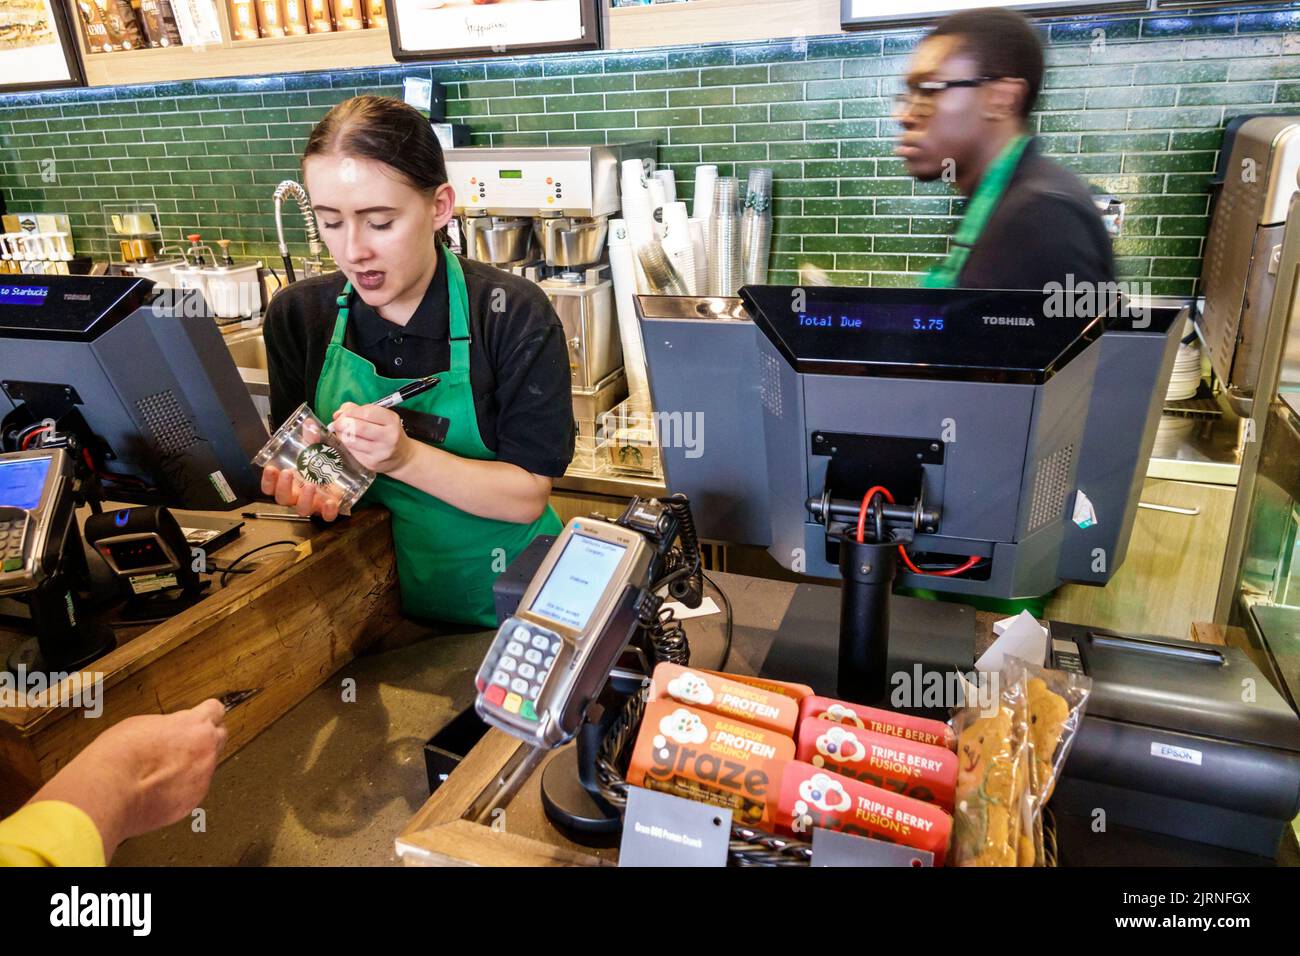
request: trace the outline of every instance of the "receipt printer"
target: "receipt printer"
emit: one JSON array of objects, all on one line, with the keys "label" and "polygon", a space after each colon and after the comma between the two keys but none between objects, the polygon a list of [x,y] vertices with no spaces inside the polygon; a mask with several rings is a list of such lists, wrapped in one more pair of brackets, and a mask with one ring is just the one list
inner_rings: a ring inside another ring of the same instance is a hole
[{"label": "receipt printer", "polygon": [[1052,657],[1055,667],[1085,673],[1094,681],[1082,724],[1052,802],[1053,809],[1088,821],[1152,832],[1267,858],[1275,857],[1283,832],[1300,810],[1300,717],[1241,649],[1162,638],[1132,638],[1097,629],[1052,622]]}]

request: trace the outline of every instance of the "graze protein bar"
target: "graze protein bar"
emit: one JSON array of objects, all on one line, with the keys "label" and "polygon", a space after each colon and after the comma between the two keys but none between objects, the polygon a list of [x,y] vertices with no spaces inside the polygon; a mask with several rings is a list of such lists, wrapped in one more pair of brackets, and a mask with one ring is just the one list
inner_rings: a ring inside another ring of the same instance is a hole
[{"label": "graze protein bar", "polygon": [[943,722],[841,701],[826,697],[812,696],[800,701],[799,719],[819,718],[876,732],[955,750],[956,736],[952,729]]},{"label": "graze protein bar", "polygon": [[779,782],[780,768],[794,757],[794,743],[788,736],[665,699],[648,703],[628,770],[628,783],[728,808],[737,821],[753,825],[770,821],[769,808]]},{"label": "graze protein bar", "polygon": [[948,811],[952,809],[958,769],[957,755],[945,748],[870,731],[851,725],[811,717],[801,722],[798,733],[796,759],[887,790],[938,805]]},{"label": "graze protein bar", "polygon": [[674,664],[661,663],[654,670],[650,690],[650,700],[672,699],[691,707],[729,717],[789,736],[793,735],[799,716],[799,703],[785,694],[733,680],[729,678]]}]

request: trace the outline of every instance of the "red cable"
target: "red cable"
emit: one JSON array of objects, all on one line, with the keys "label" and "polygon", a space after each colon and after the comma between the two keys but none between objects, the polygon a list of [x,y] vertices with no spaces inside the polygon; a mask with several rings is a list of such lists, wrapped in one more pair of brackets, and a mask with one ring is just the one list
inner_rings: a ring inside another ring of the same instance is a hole
[{"label": "red cable", "polygon": [[[952,577],[963,573],[974,567],[980,560],[980,556],[970,556],[964,563],[953,568],[937,571],[926,571],[919,568],[914,564],[904,547],[900,543],[898,550],[906,566],[913,574]],[[891,505],[896,502],[889,490],[882,486],[872,486],[865,494],[860,508],[857,529],[857,539],[860,544],[864,542],[866,514],[869,504],[877,493],[882,494]]]},{"label": "red cable", "polygon": [[26,450],[33,438],[37,435],[50,431],[52,426],[46,425],[32,431],[26,435],[23,439],[20,450]]},{"label": "red cable", "polygon": [[893,504],[895,500],[890,491],[882,486],[873,486],[866,493],[860,507],[857,529],[857,538],[859,543],[864,543],[865,523],[867,511],[870,502],[877,492],[882,493],[889,503]]}]

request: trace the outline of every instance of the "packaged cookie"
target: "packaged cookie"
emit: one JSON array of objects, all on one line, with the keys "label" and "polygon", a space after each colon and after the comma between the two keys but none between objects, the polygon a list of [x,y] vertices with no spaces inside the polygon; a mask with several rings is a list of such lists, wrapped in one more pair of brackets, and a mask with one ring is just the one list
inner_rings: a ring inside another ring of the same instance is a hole
[{"label": "packaged cookie", "polygon": [[695,669],[662,662],[654,670],[649,693],[649,700],[672,699],[688,705],[752,724],[789,736],[793,735],[799,716],[799,704],[787,695]]},{"label": "packaged cookie", "polygon": [[814,828],[830,829],[911,847],[933,853],[935,866],[942,865],[947,857],[953,822],[951,817],[939,807],[822,769],[801,761],[794,761],[784,766],[775,813],[776,826],[803,839],[810,839]]},{"label": "packaged cookie", "polygon": [[945,748],[875,732],[818,718],[808,718],[800,722],[797,740],[796,759],[865,783],[933,804],[950,811],[952,807],[957,776],[957,759],[953,752]]},{"label": "packaged cookie", "polygon": [[794,758],[794,744],[790,737],[665,699],[647,704],[627,774],[628,783],[730,809],[736,821],[755,826],[769,823],[782,767]]},{"label": "packaged cookie", "polygon": [[845,702],[826,697],[810,696],[800,702],[799,719],[816,718],[853,726],[892,736],[951,749],[955,748],[955,735],[952,729],[943,722]]},{"label": "packaged cookie", "polygon": [[987,710],[972,706],[955,711],[953,725],[957,733],[958,774],[954,807],[953,863],[960,866],[1015,866],[1033,856],[1032,838],[1026,835],[1022,844],[1022,837],[1031,764],[1029,754],[1028,699],[1023,668],[1011,663],[999,674],[996,705]]},{"label": "packaged cookie", "polygon": [[1044,668],[1015,658],[1006,661],[1015,673],[1024,670],[1028,712],[1030,775],[1027,825],[1033,841],[1033,858],[1030,865],[1046,865],[1042,832],[1042,811],[1050,799],[1082,720],[1086,703],[1091,691],[1091,679],[1081,674]]}]

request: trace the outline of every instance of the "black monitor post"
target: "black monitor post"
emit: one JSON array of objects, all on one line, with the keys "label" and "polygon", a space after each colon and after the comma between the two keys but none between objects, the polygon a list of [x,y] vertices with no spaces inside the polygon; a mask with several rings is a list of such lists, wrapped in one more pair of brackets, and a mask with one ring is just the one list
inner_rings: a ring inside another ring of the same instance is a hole
[{"label": "black monitor post", "polygon": [[[150,281],[137,278],[23,275],[3,277],[0,291],[0,451],[11,452],[43,446],[51,433],[73,461],[77,502],[99,512],[102,499],[201,510],[229,510],[251,501],[259,494],[259,480],[250,461],[266,440],[267,431],[208,310],[186,308],[190,301],[157,295]],[[87,637],[87,627],[72,625],[71,630],[43,628],[39,638],[45,665],[78,666],[113,646],[109,636]],[[62,563],[73,581],[85,583],[88,576],[80,531],[73,520]],[[25,659],[37,660],[29,649]]]}]

